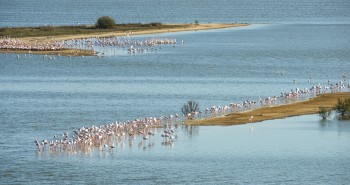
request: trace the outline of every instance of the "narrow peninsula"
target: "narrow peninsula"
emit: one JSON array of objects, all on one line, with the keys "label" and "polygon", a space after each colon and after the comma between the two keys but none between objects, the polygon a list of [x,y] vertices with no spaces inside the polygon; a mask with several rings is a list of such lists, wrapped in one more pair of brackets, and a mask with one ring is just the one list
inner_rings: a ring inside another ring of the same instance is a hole
[{"label": "narrow peninsula", "polygon": [[[96,38],[111,37],[126,36],[130,34],[134,35],[166,33],[172,32],[191,31],[215,29],[220,29],[225,28],[246,26],[249,24],[237,24],[219,23],[197,24],[164,24],[160,23],[138,24],[128,24],[117,24],[113,29],[98,29],[92,25],[68,26],[51,26],[29,27],[0,28],[0,38],[14,38],[20,40],[20,42],[26,45],[30,45],[47,43],[69,41],[69,40],[78,39]],[[27,48],[23,49],[20,47],[8,47],[6,48],[0,48],[0,53],[36,54],[38,54],[72,56],[92,56],[97,54],[93,50],[89,50],[66,48],[42,49],[31,50]]]},{"label": "narrow peninsula", "polygon": [[350,92],[341,92],[339,93],[332,93],[320,94],[315,97],[308,100],[295,103],[288,104],[276,106],[266,107],[248,111],[239,113],[231,113],[224,116],[212,117],[202,119],[192,120],[188,120],[185,124],[192,125],[234,125],[243,124],[268,120],[278,119],[295,116],[314,114],[318,113],[320,107],[330,108],[334,107],[337,103],[338,99],[350,98]]}]

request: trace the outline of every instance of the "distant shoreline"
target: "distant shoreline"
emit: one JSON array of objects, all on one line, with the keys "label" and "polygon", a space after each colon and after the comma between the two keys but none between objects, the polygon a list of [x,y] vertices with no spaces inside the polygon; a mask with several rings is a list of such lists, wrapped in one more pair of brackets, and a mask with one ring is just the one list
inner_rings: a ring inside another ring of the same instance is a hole
[{"label": "distant shoreline", "polygon": [[343,99],[350,98],[350,92],[342,92],[340,93],[329,93],[317,95],[316,97],[309,100],[278,106],[266,107],[253,110],[245,112],[237,113],[231,113],[224,116],[213,117],[195,120],[188,120],[185,124],[192,125],[208,125],[236,125],[250,123],[255,122],[259,122],[267,120],[280,119],[289,117],[305,115],[318,113],[319,107],[330,108],[334,107],[336,105],[338,98]]},{"label": "distant shoreline", "polygon": [[[240,27],[250,25],[248,24],[237,24],[215,23],[210,23],[206,24],[164,24],[171,28],[160,28],[154,27],[156,28],[142,30],[142,29],[138,30],[134,30],[130,31],[133,35],[137,35],[154,34],[175,32],[192,31],[202,30],[219,29],[235,27]],[[124,31],[109,31],[111,32],[95,33],[76,34],[68,35],[46,36],[38,36],[22,37],[18,38],[23,42],[27,44],[31,44],[37,42],[45,42],[52,39],[59,42],[62,41],[66,41],[76,39],[81,39],[101,37],[110,37],[125,36],[128,34]],[[1,49],[0,53],[9,53],[26,54],[30,53],[31,54],[52,55],[73,56],[93,56],[98,54],[91,50],[71,49],[63,49],[52,51],[53,50],[34,51],[18,49]]]}]

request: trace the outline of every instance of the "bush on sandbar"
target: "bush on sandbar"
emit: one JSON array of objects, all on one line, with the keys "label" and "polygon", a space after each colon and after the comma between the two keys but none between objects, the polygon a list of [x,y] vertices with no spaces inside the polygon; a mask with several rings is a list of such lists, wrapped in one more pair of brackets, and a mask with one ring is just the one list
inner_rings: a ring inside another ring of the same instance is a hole
[{"label": "bush on sandbar", "polygon": [[161,26],[163,24],[159,22],[150,22],[152,23],[148,23],[152,26]]},{"label": "bush on sandbar", "polygon": [[327,108],[329,109],[323,107],[319,107],[319,110],[318,115],[324,120],[326,120],[332,113],[332,109]]},{"label": "bush on sandbar", "polygon": [[345,98],[344,100],[338,99],[338,101],[334,108],[335,111],[340,114],[341,118],[344,119],[349,119],[350,117],[350,98]]},{"label": "bush on sandbar", "polygon": [[96,28],[103,29],[111,29],[115,27],[116,25],[116,23],[114,19],[108,16],[103,16],[99,18],[96,23]]},{"label": "bush on sandbar", "polygon": [[187,116],[188,116],[189,119],[192,119],[195,113],[198,112],[199,112],[199,104],[194,101],[188,101],[187,103],[183,105],[182,109],[181,109],[183,114]]}]

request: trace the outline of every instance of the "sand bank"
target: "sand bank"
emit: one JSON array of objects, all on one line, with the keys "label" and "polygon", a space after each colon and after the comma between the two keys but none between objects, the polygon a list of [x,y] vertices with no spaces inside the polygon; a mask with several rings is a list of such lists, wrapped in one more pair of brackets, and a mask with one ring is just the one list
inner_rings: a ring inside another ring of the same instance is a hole
[{"label": "sand bank", "polygon": [[312,99],[300,102],[284,105],[269,107],[262,108],[254,110],[241,113],[231,113],[224,116],[208,118],[196,120],[190,120],[186,122],[186,124],[193,125],[233,125],[249,123],[254,122],[259,122],[267,120],[278,119],[295,116],[305,115],[310,114],[314,114],[318,113],[320,107],[331,108],[335,106],[337,102],[338,98],[343,99],[350,98],[350,92],[345,92],[343,93],[331,93],[323,94],[319,95]]},{"label": "sand bank", "polygon": [[[154,34],[174,32],[189,31],[207,30],[214,29],[220,29],[225,28],[246,26],[249,24],[226,24],[222,23],[220,24],[176,24],[181,26],[180,28],[169,28],[159,29],[157,28],[149,30],[133,30],[132,35]],[[19,39],[23,42],[29,44],[37,42],[46,42],[50,40],[60,41],[64,41],[76,39],[82,39],[98,37],[108,37],[125,36],[129,34],[124,31],[114,31],[112,32],[99,33],[85,34],[65,35],[42,37],[23,37]],[[96,53],[90,50],[68,49],[52,51],[31,51],[31,54],[39,54],[56,55],[61,54],[59,55],[72,56],[83,56],[81,55],[87,56],[96,55]],[[16,50],[7,49],[5,50],[0,50],[1,53],[11,53],[28,54],[29,50],[20,50],[16,49]]]},{"label": "sand bank", "polygon": [[[220,29],[224,28],[237,27],[246,26],[249,24],[225,24],[221,23],[223,24],[197,24],[199,25],[193,24],[179,24],[184,26],[180,28],[160,29],[156,28],[151,30],[144,30],[132,31],[132,35],[156,34],[161,33],[175,32],[188,31],[206,30],[213,29]],[[125,31],[121,32],[114,31],[114,32],[101,33],[85,34],[67,35],[63,35],[51,37],[25,37],[20,39],[24,42],[31,43],[36,41],[41,42],[46,42],[47,40],[48,39],[55,38],[56,41],[60,41],[76,39],[80,39],[98,37],[112,37],[121,36],[125,36],[129,33],[123,32]]]}]

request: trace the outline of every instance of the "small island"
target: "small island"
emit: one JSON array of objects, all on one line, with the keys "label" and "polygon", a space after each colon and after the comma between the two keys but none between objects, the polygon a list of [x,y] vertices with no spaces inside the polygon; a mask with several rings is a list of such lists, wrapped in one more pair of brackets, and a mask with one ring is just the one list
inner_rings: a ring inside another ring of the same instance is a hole
[{"label": "small island", "polygon": [[[101,17],[96,23],[96,25],[57,26],[53,26],[25,27],[4,28],[0,28],[0,41],[1,45],[0,50],[1,53],[38,54],[72,56],[92,56],[96,55],[96,51],[85,49],[76,49],[63,47],[61,42],[77,39],[97,38],[114,37],[131,35],[149,34],[166,33],[170,32],[191,31],[215,29],[227,28],[234,27],[247,26],[248,24],[209,23],[205,24],[196,23],[174,24],[165,24],[156,22],[143,24],[141,23],[115,24],[114,20],[110,20],[109,17]],[[102,27],[99,23],[100,19],[111,21],[107,23],[103,22]]]},{"label": "small island", "polygon": [[308,100],[294,103],[276,106],[271,106],[248,111],[244,112],[236,113],[230,113],[224,116],[212,117],[202,119],[190,120],[187,121],[186,124],[191,125],[227,125],[234,125],[265,121],[266,120],[280,119],[288,117],[304,115],[312,114],[316,114],[320,112],[320,107],[328,108],[328,109],[332,108],[337,105],[338,100],[350,99],[350,92],[340,92],[338,93],[330,93],[320,94],[315,97]]}]

